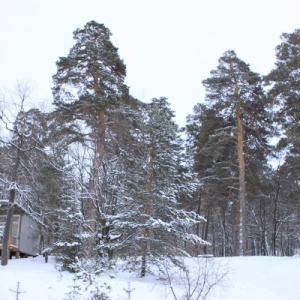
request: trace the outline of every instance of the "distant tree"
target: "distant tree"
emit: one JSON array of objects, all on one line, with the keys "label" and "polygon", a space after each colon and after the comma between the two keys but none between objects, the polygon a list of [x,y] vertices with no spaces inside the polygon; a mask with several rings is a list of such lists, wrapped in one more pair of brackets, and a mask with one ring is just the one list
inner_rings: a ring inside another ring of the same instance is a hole
[{"label": "distant tree", "polygon": [[5,155],[0,158],[6,167],[5,171],[4,168],[0,174],[3,191],[2,197],[8,200],[9,203],[3,235],[3,247],[1,263],[4,266],[8,264],[8,260],[9,238],[12,224],[14,209],[14,205],[17,199],[21,205],[30,197],[30,176],[34,169],[35,157],[39,155],[39,152],[42,147],[41,133],[44,129],[44,125],[42,113],[36,109],[31,109],[25,112],[25,102],[28,98],[30,93],[30,88],[25,84],[20,83],[17,87],[17,92],[19,99],[19,103],[16,102],[17,112],[9,111],[8,107],[1,112],[1,121],[6,131],[1,139],[2,153]]},{"label": "distant tree", "polygon": [[[299,112],[300,108],[300,88],[299,84],[300,60],[300,29],[296,29],[293,33],[283,33],[281,36],[281,43],[276,48],[276,58],[275,67],[265,78],[266,84],[270,87],[268,93],[269,101],[274,113],[274,117],[281,134],[280,139],[277,145],[277,153],[283,163],[279,167],[276,183],[278,192],[276,194],[277,205],[273,223],[274,224],[272,242],[272,250],[273,254],[280,253],[287,255],[293,254],[293,250],[299,243],[299,237],[295,236],[300,220],[299,213],[294,213],[299,211],[297,199],[299,199],[300,190],[296,183],[300,181],[300,144],[299,140],[300,130],[300,116]],[[286,249],[280,249],[278,243],[280,238],[280,245],[286,245]]]},{"label": "distant tree", "polygon": [[272,239],[271,249],[273,255],[283,255],[292,256],[298,251],[300,243],[299,233],[300,225],[300,205],[299,201],[300,197],[299,180],[299,157],[297,158],[289,155],[286,159],[284,164],[278,169],[274,182],[273,202]]},{"label": "distant tree", "polygon": [[[28,170],[32,170],[26,175],[30,185],[30,196],[27,201],[23,204],[26,208],[35,218],[40,220],[39,228],[41,236],[40,243],[40,251],[48,251],[52,248],[55,239],[54,234],[60,226],[58,218],[62,203],[62,198],[64,187],[67,183],[64,177],[70,176],[71,170],[66,174],[63,166],[70,165],[69,152],[69,145],[76,142],[82,142],[83,138],[79,131],[77,126],[71,123],[65,123],[57,112],[55,111],[48,113],[40,113],[40,118],[43,119],[43,126],[37,127],[36,130],[39,134],[40,145],[38,153],[31,151],[28,156],[31,166],[28,165]],[[76,178],[75,170],[72,178]]]},{"label": "distant tree", "polygon": [[[225,119],[218,115],[218,111],[203,104],[199,104],[194,107],[194,114],[188,116],[186,127],[188,152],[193,156],[194,162],[194,171],[198,174],[201,184],[199,191],[198,201],[194,204],[207,220],[203,225],[202,229],[197,232],[206,240],[212,242],[212,250],[214,255],[218,256],[220,255],[233,254],[234,241],[232,232],[235,225],[234,217],[236,214],[234,202],[237,200],[237,185],[238,172],[235,161],[237,160],[235,136],[231,133],[231,129],[225,132],[225,127],[230,128],[235,126],[233,118]],[[208,250],[205,244],[202,252],[206,255]]]},{"label": "distant tree", "polygon": [[300,29],[296,29],[292,34],[284,33],[281,37],[282,43],[276,47],[276,57],[277,59],[275,63],[276,67],[265,78],[267,84],[271,86],[268,95],[272,106],[277,118],[276,118],[285,133],[286,138],[284,138],[289,147],[292,147],[291,152],[295,151],[299,153],[300,145],[298,137],[300,133],[299,97],[299,91],[300,49]]}]

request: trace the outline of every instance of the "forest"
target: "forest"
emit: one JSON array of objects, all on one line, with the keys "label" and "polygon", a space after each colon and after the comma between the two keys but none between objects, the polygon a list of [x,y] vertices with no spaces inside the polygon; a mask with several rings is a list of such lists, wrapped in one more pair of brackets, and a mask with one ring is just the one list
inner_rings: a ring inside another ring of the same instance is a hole
[{"label": "forest", "polygon": [[[226,51],[212,66],[210,77],[202,81],[206,91],[205,98],[194,106],[193,113],[187,117],[184,129],[178,126],[167,98],[161,97],[145,103],[131,96],[125,82],[126,66],[110,39],[111,31],[103,25],[91,20],[82,28],[73,32],[74,44],[66,56],[57,58],[57,72],[53,76],[53,111],[47,112],[26,106],[30,93],[30,87],[22,82],[17,85],[14,102],[3,92],[0,96],[0,199],[9,201],[5,226],[1,227],[4,250],[8,243],[15,202],[23,206],[39,224],[40,252],[50,251],[65,269],[76,273],[89,258],[95,261],[98,269],[110,267],[117,258],[125,259],[129,268],[138,269],[141,277],[146,275],[149,263],[154,263],[163,257],[210,255],[217,256],[252,255],[290,256],[300,252],[300,29],[281,35],[281,43],[275,47],[276,58],[275,67],[268,75],[262,75],[251,71],[249,64],[240,59],[233,50]],[[1,264],[6,265],[9,259],[3,250]]]}]

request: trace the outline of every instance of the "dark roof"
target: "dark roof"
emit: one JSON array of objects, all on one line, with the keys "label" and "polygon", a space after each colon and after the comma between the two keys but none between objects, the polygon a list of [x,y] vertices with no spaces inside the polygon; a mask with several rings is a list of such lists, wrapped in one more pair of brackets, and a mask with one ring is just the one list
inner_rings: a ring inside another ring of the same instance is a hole
[{"label": "dark roof", "polygon": [[[29,215],[29,212],[19,204],[18,203],[14,203],[15,208],[16,208],[21,211]],[[10,200],[0,200],[0,208],[4,206],[4,207],[8,205],[9,201]]]}]

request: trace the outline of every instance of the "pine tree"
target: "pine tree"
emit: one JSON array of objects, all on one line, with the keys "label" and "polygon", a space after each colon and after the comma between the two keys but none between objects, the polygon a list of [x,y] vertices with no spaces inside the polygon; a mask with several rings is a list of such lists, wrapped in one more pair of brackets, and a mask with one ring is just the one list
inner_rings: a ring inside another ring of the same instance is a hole
[{"label": "pine tree", "polygon": [[[235,225],[233,216],[236,215],[234,203],[238,196],[237,191],[237,186],[238,170],[235,163],[237,159],[235,137],[230,130],[235,126],[233,118],[225,119],[218,115],[218,111],[203,104],[199,104],[194,107],[194,114],[188,116],[186,128],[188,152],[193,156],[194,171],[198,174],[201,184],[197,204],[197,208],[204,216],[207,221],[203,223],[202,234],[202,238],[212,242],[212,251],[215,256],[230,254],[231,256],[234,244],[232,231]],[[204,254],[207,254],[207,247],[204,245]]]},{"label": "pine tree", "polygon": [[[272,241],[273,247],[273,254],[280,253],[291,255],[293,247],[299,240],[292,231],[298,229],[300,223],[299,214],[294,214],[298,205],[296,199],[299,198],[300,190],[298,184],[300,177],[300,144],[299,140],[300,130],[300,98],[299,94],[300,88],[299,84],[300,58],[300,29],[296,29],[293,33],[283,33],[281,36],[281,43],[276,48],[276,58],[275,67],[265,78],[266,83],[270,88],[268,92],[269,101],[273,112],[275,121],[280,130],[280,139],[277,145],[277,152],[283,164],[279,166],[276,182],[278,186],[278,193],[276,193],[277,212],[274,216],[273,224],[277,224],[277,233],[273,235]],[[283,235],[290,238],[281,241],[281,245],[288,245],[288,249],[279,249],[277,242],[279,227],[286,230]],[[285,226],[279,225],[282,219],[286,220]]]},{"label": "pine tree", "polygon": [[125,65],[119,57],[117,49],[113,45],[110,40],[111,33],[103,24],[99,24],[94,21],[89,21],[83,29],[79,29],[74,32],[75,45],[71,49],[68,57],[61,57],[57,63],[57,73],[53,76],[54,82],[53,92],[55,104],[66,122],[72,122],[78,125],[81,136],[85,136],[85,148],[91,162],[87,173],[89,177],[89,182],[84,191],[89,198],[84,201],[84,214],[89,223],[89,231],[92,236],[90,242],[90,257],[93,253],[95,244],[99,236],[96,232],[100,230],[102,235],[104,230],[109,230],[110,227],[106,227],[108,202],[116,198],[108,192],[109,177],[108,170],[112,167],[107,165],[112,161],[111,154],[107,152],[109,148],[110,137],[108,133],[108,127],[114,128],[110,124],[118,121],[115,118],[120,108],[128,98],[128,92],[124,81],[126,73]]},{"label": "pine tree", "polygon": [[[254,152],[260,153],[261,162],[265,161],[265,157],[268,133],[270,127],[268,123],[268,115],[265,108],[265,96],[262,87],[261,79],[259,75],[251,71],[248,65],[237,57],[234,51],[227,51],[219,60],[218,66],[216,70],[211,71],[211,77],[203,81],[206,91],[206,100],[207,106],[215,111],[217,117],[222,119],[222,127],[215,131],[219,137],[210,135],[214,138],[217,138],[216,142],[221,141],[222,144],[227,143],[236,154],[236,159],[232,163],[238,166],[238,210],[236,222],[236,226],[239,228],[236,245],[238,248],[235,252],[245,256],[246,252],[246,220],[247,216],[246,211],[247,198],[246,185],[246,169],[249,165],[252,156]],[[233,172],[231,177],[235,177],[236,172]],[[227,146],[223,151],[229,151]],[[260,156],[255,155],[255,160]]]},{"label": "pine tree", "polygon": [[300,129],[299,98],[299,81],[300,59],[300,29],[296,29],[292,34],[284,33],[281,37],[282,43],[276,47],[276,67],[265,78],[267,84],[271,86],[268,95],[278,122],[284,131],[286,138],[285,143],[288,143],[293,150],[299,153],[300,149],[299,140]]}]

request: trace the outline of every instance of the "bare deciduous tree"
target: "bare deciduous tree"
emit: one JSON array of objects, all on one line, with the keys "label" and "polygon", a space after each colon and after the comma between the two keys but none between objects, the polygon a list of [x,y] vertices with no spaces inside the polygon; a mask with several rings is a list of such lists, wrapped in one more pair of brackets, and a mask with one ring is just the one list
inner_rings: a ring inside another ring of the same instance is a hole
[{"label": "bare deciduous tree", "polygon": [[216,259],[212,257],[198,257],[196,258],[182,259],[171,262],[170,260],[166,259],[161,262],[160,269],[162,275],[160,278],[164,283],[167,289],[173,296],[174,300],[193,300],[206,299],[215,287],[224,285],[227,276],[229,271],[227,265],[221,263]]}]

